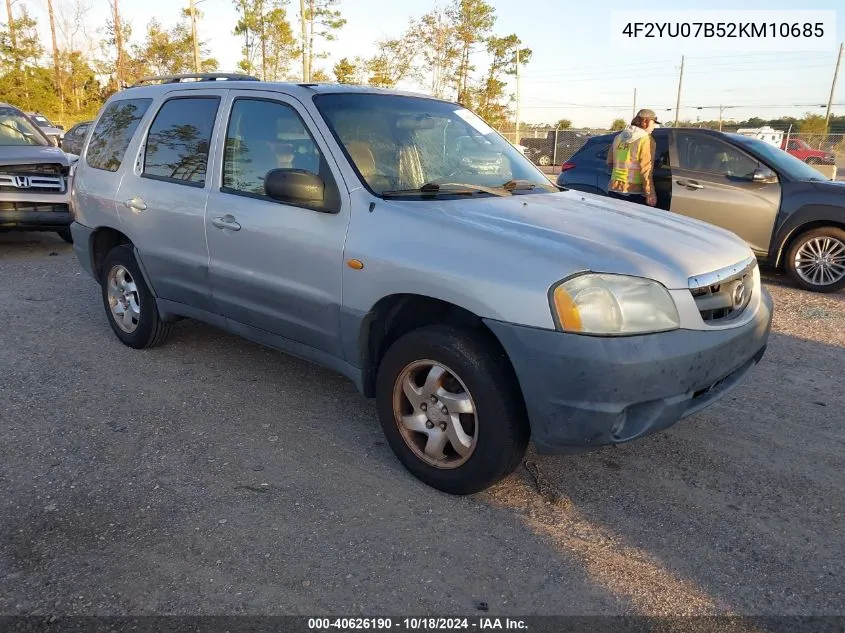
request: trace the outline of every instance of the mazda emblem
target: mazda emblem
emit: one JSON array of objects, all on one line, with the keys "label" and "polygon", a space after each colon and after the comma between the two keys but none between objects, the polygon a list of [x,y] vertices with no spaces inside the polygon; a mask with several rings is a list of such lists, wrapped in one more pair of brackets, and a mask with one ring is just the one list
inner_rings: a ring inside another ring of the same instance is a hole
[{"label": "mazda emblem", "polygon": [[744,283],[741,281],[734,286],[732,297],[733,304],[734,308],[738,308],[744,303],[745,293],[745,288]]}]

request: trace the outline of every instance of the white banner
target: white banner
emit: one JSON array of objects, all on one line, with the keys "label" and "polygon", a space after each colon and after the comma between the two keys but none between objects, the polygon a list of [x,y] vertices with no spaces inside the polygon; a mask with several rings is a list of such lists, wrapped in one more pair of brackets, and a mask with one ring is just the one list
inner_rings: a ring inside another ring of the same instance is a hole
[{"label": "white banner", "polygon": [[660,11],[639,10],[611,11],[611,36],[614,49],[620,52],[650,52],[686,54],[717,51],[734,52],[778,52],[827,51],[835,53],[839,44],[836,37],[836,10],[697,10]]}]

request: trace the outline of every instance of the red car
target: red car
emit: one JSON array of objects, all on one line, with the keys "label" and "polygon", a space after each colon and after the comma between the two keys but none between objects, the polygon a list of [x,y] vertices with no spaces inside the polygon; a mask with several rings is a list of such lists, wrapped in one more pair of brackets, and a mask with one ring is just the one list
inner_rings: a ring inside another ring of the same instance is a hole
[{"label": "red car", "polygon": [[797,158],[809,164],[820,164],[831,165],[835,164],[835,154],[812,148],[807,142],[799,138],[789,138],[789,140],[784,139],[782,143],[781,148]]}]

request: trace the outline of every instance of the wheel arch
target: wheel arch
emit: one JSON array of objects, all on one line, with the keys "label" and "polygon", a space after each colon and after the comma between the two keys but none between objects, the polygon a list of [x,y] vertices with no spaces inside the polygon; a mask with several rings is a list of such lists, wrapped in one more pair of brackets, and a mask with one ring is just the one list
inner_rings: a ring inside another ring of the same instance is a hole
[{"label": "wheel arch", "polygon": [[386,296],[380,299],[363,318],[358,333],[358,352],[362,370],[362,391],[365,396],[372,398],[375,394],[375,379],[379,365],[390,345],[403,335],[413,330],[430,325],[449,324],[461,328],[472,330],[480,335],[491,345],[500,351],[514,377],[515,373],[506,352],[496,336],[485,324],[481,317],[467,309],[447,301],[419,294],[400,293]]},{"label": "wheel arch", "polygon": [[103,262],[110,251],[117,246],[125,244],[126,245],[134,246],[130,239],[122,232],[109,226],[104,226],[96,229],[91,235],[89,247],[89,256],[91,260],[91,267],[96,277],[99,278]]},{"label": "wheel arch", "polygon": [[794,223],[790,220],[789,225],[783,233],[781,238],[778,242],[778,248],[774,263],[775,269],[783,269],[785,264],[785,256],[796,240],[806,233],[819,228],[832,227],[845,230],[845,217],[835,220],[818,217],[819,214],[811,210],[807,211],[803,209],[796,213],[794,217],[800,215]]}]

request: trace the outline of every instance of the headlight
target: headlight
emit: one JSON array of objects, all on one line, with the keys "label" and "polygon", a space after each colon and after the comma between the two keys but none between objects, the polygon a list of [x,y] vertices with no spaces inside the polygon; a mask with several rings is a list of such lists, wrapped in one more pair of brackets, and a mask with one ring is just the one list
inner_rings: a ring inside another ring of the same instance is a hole
[{"label": "headlight", "polygon": [[677,308],[667,289],[659,283],[646,279],[621,275],[589,273],[573,277],[554,286],[551,293],[551,306],[558,327],[565,332],[604,335],[618,335],[652,333],[677,329],[680,324]]}]

